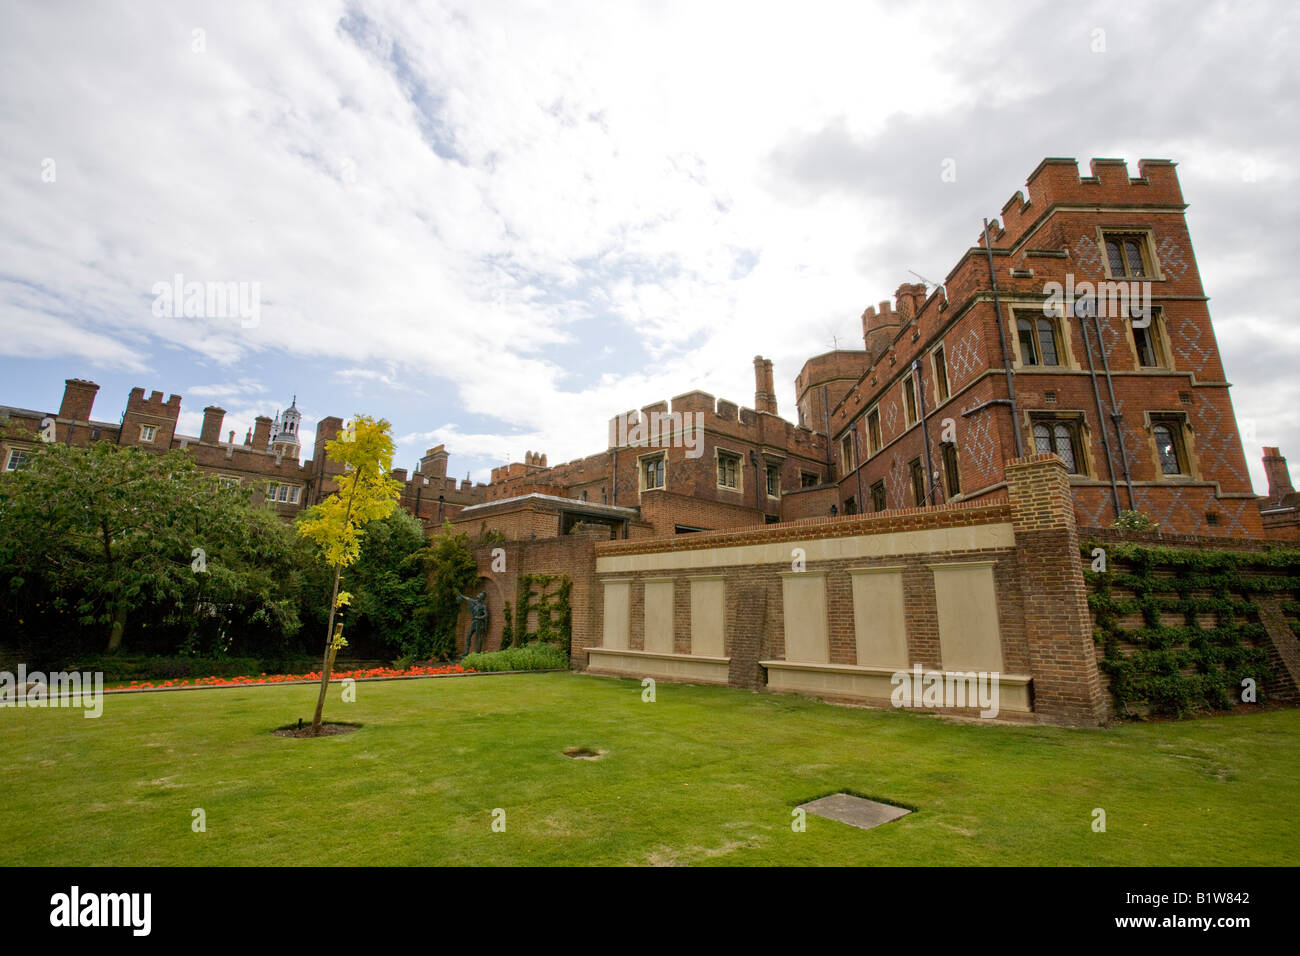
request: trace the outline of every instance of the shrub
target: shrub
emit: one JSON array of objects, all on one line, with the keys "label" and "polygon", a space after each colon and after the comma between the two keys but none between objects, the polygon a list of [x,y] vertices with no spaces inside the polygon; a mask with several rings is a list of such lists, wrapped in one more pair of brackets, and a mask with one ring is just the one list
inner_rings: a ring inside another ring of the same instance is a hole
[{"label": "shrub", "polygon": [[530,644],[522,647],[515,647],[495,652],[468,654],[460,662],[462,667],[479,671],[492,672],[524,670],[568,669],[569,664],[568,655],[552,645],[540,644]]},{"label": "shrub", "polygon": [[1116,529],[1153,532],[1159,531],[1159,524],[1143,512],[1131,510],[1121,510],[1118,515],[1112,527]]}]

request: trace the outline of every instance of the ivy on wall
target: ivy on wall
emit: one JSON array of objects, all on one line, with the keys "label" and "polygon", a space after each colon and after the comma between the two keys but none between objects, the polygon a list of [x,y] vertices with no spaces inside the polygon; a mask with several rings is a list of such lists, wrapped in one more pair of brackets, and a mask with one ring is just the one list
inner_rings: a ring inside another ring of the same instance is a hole
[{"label": "ivy on wall", "polygon": [[[1300,602],[1290,599],[1300,591],[1300,550],[1275,550],[1260,552],[1191,551],[1167,547],[1087,542],[1080,549],[1087,559],[1098,546],[1105,550],[1107,571],[1087,571],[1088,599],[1095,621],[1094,639],[1102,647],[1101,668],[1110,678],[1110,688],[1118,712],[1132,714],[1134,705],[1145,705],[1153,714],[1182,717],[1200,709],[1229,709],[1240,702],[1244,679],[1253,679],[1260,702],[1273,675],[1264,646],[1268,640],[1253,595],[1277,594],[1294,631],[1300,614]],[[1124,626],[1140,615],[1140,626]],[[1214,616],[1214,626],[1206,626],[1206,616]],[[1118,589],[1132,596],[1115,596]]]},{"label": "ivy on wall", "polygon": [[[572,614],[570,601],[572,582],[566,575],[524,574],[518,578],[517,601],[512,615],[508,604],[505,611],[502,646],[523,646],[534,641],[555,646],[569,654],[571,649]],[[528,631],[529,619],[535,612],[537,623],[536,631]]]}]

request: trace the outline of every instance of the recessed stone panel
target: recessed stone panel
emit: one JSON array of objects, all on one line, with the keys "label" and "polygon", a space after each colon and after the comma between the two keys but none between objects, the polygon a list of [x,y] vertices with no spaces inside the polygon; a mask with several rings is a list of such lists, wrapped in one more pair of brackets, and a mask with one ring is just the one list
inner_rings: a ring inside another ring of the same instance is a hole
[{"label": "recessed stone panel", "polygon": [[691,654],[700,656],[723,657],[725,652],[724,628],[725,614],[725,581],[721,577],[692,579],[691,584]]},{"label": "recessed stone panel", "polygon": [[646,580],[644,587],[644,650],[650,653],[663,654],[672,654],[674,650],[673,634],[674,618],[673,614],[674,598],[674,582],[670,579]]},{"label": "recessed stone panel", "polygon": [[942,668],[949,671],[1000,672],[1003,668],[996,593],[992,562],[958,562],[930,565],[934,575]]},{"label": "recessed stone panel", "polygon": [[789,572],[782,575],[785,649],[785,660],[814,663],[829,663],[828,619],[824,572]]},{"label": "recessed stone panel", "polygon": [[856,638],[856,662],[859,666],[908,668],[909,660],[904,611],[903,567],[882,567],[851,570],[853,597],[854,626]]},{"label": "recessed stone panel", "polygon": [[610,580],[603,582],[604,593],[603,646],[612,649],[627,649],[629,640],[630,580]]}]

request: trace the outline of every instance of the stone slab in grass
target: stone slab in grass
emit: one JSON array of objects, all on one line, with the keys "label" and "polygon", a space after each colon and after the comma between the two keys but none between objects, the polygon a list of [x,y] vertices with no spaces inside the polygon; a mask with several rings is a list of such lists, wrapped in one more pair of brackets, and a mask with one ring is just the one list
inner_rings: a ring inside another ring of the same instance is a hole
[{"label": "stone slab in grass", "polygon": [[799,807],[809,813],[848,824],[861,829],[871,829],[909,814],[911,810],[844,793],[837,793],[804,804]]}]

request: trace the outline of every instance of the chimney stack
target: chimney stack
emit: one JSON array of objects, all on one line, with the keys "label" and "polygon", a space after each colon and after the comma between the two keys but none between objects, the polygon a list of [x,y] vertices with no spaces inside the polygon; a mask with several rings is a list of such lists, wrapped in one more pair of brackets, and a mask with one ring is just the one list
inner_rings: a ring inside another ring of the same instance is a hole
[{"label": "chimney stack", "polygon": [[754,359],[755,379],[755,411],[777,414],[777,407],[773,381],[772,361],[756,355]]},{"label": "chimney stack", "polygon": [[203,421],[199,438],[202,443],[216,444],[220,443],[220,433],[226,410],[215,406],[209,406],[204,409]]},{"label": "chimney stack", "polygon": [[1280,448],[1264,446],[1263,462],[1268,484],[1268,504],[1273,505],[1279,504],[1286,495],[1293,494],[1295,490],[1292,484],[1286,459],[1280,455]]},{"label": "chimney stack", "polygon": [[266,450],[269,446],[272,423],[272,419],[266,416],[256,416],[252,439],[252,447],[258,450]]},{"label": "chimney stack", "polygon": [[94,400],[99,387],[96,383],[87,380],[69,379],[65,381],[65,390],[58,417],[69,419],[74,419],[84,422],[89,421]]},{"label": "chimney stack", "polygon": [[448,453],[442,443],[427,450],[426,454],[420,461],[420,473],[428,477],[445,478],[447,473]]}]

